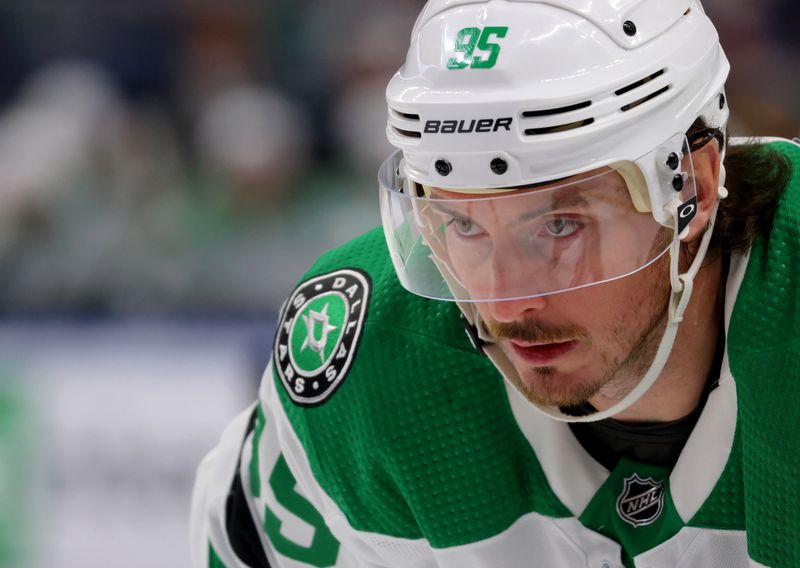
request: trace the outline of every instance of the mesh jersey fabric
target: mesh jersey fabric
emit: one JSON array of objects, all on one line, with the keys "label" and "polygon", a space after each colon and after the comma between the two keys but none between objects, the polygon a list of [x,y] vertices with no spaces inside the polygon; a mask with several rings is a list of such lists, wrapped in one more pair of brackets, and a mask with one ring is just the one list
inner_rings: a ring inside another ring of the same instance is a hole
[{"label": "mesh jersey fabric", "polygon": [[[798,427],[798,403],[800,396],[800,248],[800,146],[780,142],[774,146],[789,156],[794,168],[794,175],[777,211],[769,238],[759,238],[752,247],[748,270],[733,312],[728,336],[730,365],[734,376],[747,379],[737,381],[739,405],[739,433],[741,437],[741,472],[744,482],[744,513],[747,520],[748,543],[751,556],[767,565],[800,565],[800,485],[797,475],[800,470],[800,431]],[[727,507],[736,506],[732,499]]]}]

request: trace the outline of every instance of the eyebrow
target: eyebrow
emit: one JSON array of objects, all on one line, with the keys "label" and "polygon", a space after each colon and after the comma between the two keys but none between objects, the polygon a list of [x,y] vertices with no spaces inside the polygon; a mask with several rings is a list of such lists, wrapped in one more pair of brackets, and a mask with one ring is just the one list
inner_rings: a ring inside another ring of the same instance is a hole
[{"label": "eyebrow", "polygon": [[564,195],[556,196],[548,207],[543,207],[533,211],[524,214],[519,217],[519,221],[525,221],[536,218],[546,212],[567,207],[571,207],[579,205],[588,205],[588,201],[581,195],[580,191],[576,189]]},{"label": "eyebrow", "polygon": [[[526,221],[537,218],[543,214],[553,210],[568,207],[573,207],[579,205],[588,205],[588,202],[581,193],[586,189],[575,188],[565,194],[554,197],[550,205],[546,207],[542,207],[533,211],[520,215],[517,221]],[[454,218],[471,219],[471,215],[465,212],[461,212],[450,208],[442,204],[442,200],[431,200],[429,205],[439,212],[449,215]],[[507,195],[500,199],[512,198],[515,196]],[[477,201],[471,199],[466,202],[471,203]]]},{"label": "eyebrow", "polygon": [[439,212],[445,213],[453,217],[464,218],[470,217],[467,214],[450,209],[446,206],[442,205],[440,201],[430,201],[430,205]]}]

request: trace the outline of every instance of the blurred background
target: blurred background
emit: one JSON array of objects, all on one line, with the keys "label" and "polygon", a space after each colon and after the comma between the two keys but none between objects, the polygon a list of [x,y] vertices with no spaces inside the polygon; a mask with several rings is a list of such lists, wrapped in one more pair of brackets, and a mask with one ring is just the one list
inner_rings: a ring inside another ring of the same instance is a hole
[{"label": "blurred background", "polygon": [[[194,469],[231,417],[252,400],[269,351],[276,313],[287,292],[321,252],[379,224],[375,178],[380,161],[391,152],[384,138],[384,87],[404,58],[410,31],[423,0],[136,0],[3,0],[0,4],[0,568],[188,566],[188,507]],[[705,6],[718,26],[733,69],[728,88],[734,135],[800,136],[800,6],[791,0],[706,0]]]}]

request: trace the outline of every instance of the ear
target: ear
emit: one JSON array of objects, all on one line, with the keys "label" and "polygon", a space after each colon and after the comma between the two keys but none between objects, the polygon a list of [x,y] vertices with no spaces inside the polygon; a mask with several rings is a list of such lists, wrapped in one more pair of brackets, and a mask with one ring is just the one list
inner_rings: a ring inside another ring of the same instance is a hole
[{"label": "ear", "polygon": [[692,159],[694,171],[694,179],[698,205],[697,213],[690,225],[688,234],[682,241],[691,242],[703,235],[706,229],[711,215],[718,199],[720,164],[720,152],[716,141],[712,140],[701,148],[692,153]]}]

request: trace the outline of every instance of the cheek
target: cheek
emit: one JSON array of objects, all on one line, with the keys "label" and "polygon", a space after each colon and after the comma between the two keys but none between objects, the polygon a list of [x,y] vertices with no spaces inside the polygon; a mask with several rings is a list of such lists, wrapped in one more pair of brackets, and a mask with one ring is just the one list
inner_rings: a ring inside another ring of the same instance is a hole
[{"label": "cheek", "polygon": [[602,329],[619,310],[617,294],[606,284],[601,284],[569,292],[560,295],[557,304],[561,317],[583,327],[592,332]]},{"label": "cheek", "polygon": [[669,261],[667,255],[650,267],[635,274],[610,283],[598,285],[598,293],[592,306],[583,306],[586,311],[593,314],[592,320],[597,323],[597,327],[590,329],[599,333],[595,336],[600,342],[613,344],[625,348],[638,341],[649,329],[658,324],[665,312],[669,299]]},{"label": "cheek", "polygon": [[637,330],[649,320],[649,313],[653,308],[655,297],[651,278],[641,278],[645,274],[640,273],[611,282],[592,286],[564,294],[558,303],[559,313],[563,319],[586,329],[596,344],[603,344]]},{"label": "cheek", "polygon": [[487,303],[474,303],[475,306],[481,319],[485,322],[493,321],[492,313]]}]

